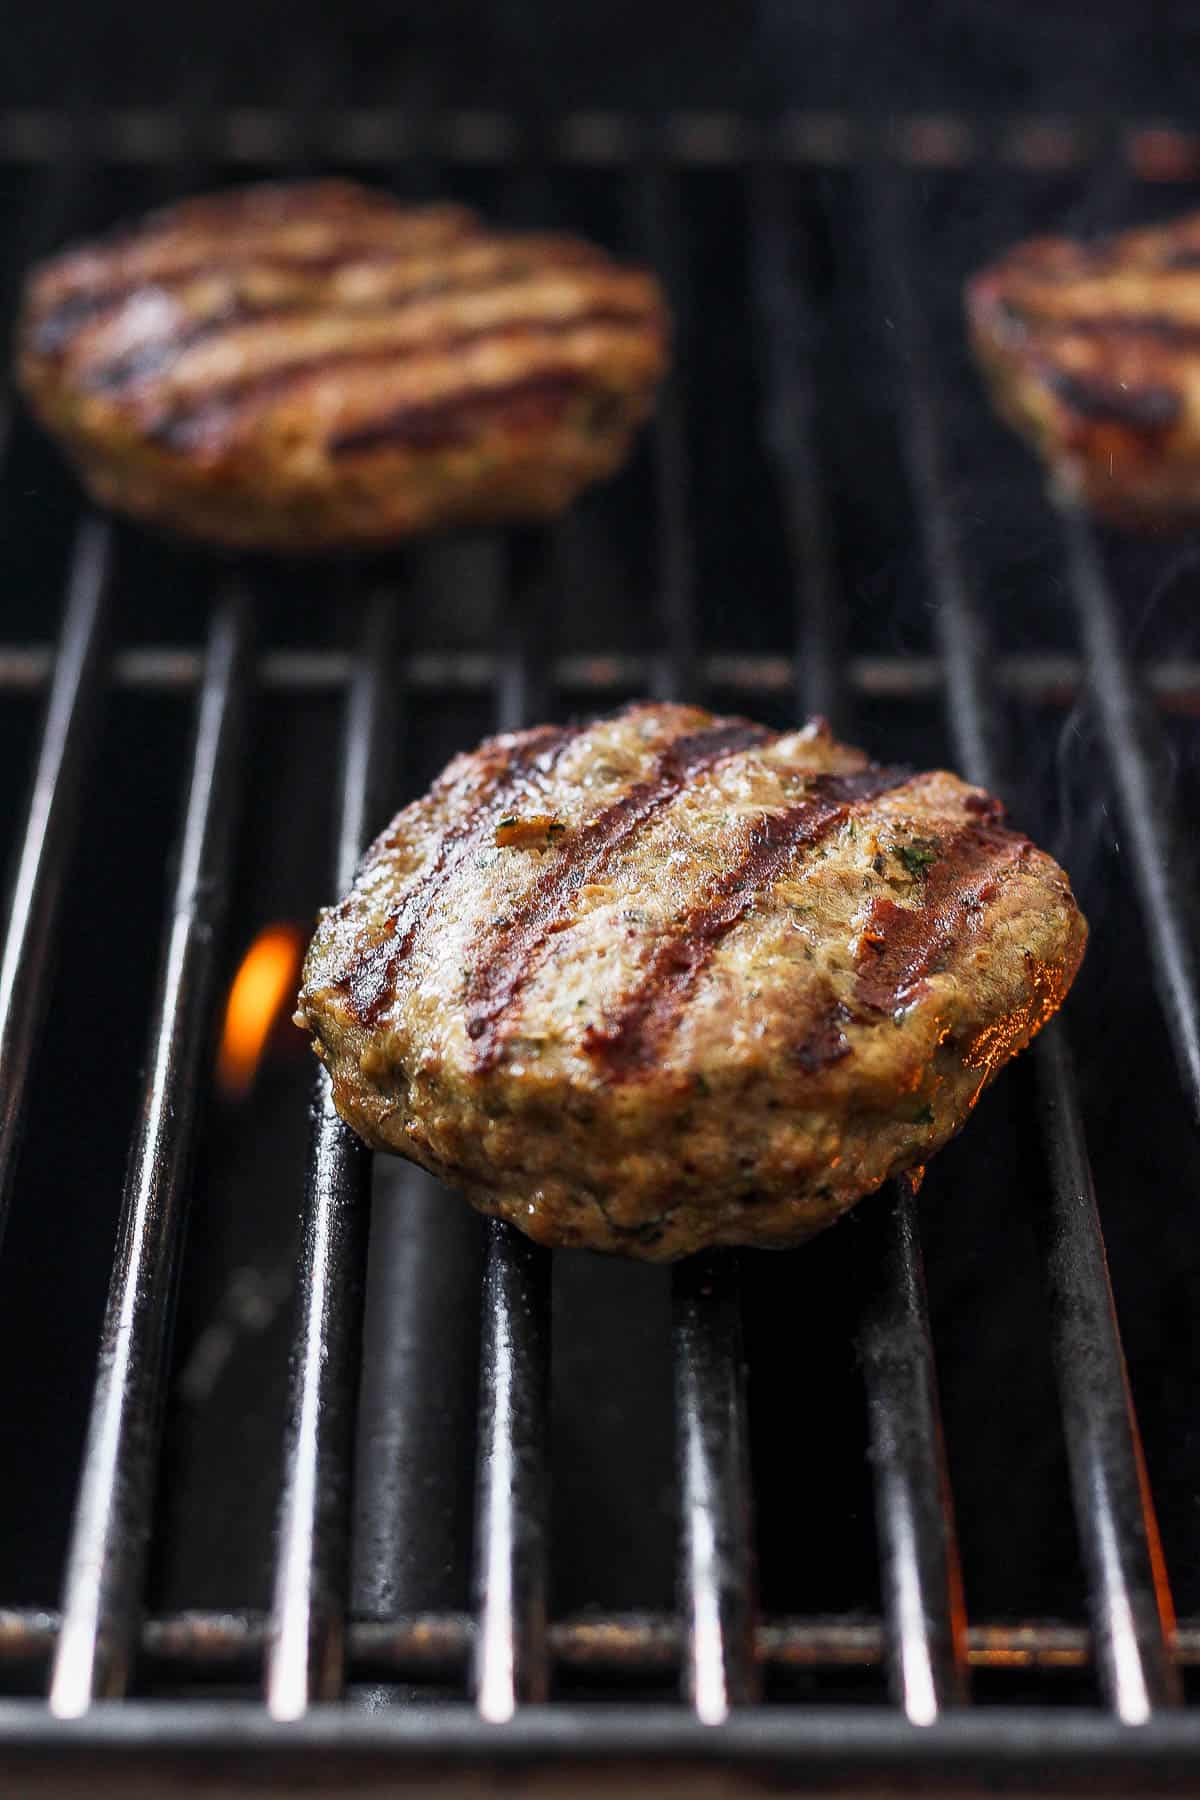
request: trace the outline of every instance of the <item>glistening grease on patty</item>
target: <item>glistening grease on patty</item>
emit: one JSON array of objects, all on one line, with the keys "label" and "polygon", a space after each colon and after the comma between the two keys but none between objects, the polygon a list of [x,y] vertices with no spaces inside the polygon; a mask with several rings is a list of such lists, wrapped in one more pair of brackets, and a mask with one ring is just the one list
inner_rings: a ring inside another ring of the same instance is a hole
[{"label": "glistening grease on patty", "polygon": [[545,1244],[588,1246],[663,1261],[711,1244],[790,1245],[810,1236],[891,1175],[920,1165],[962,1126],[982,1088],[1058,1008],[1080,964],[1087,931],[1061,868],[1003,822],[999,803],[949,774],[873,764],[818,723],[785,734],[690,707],[642,704],[585,726],[547,727],[492,739],[454,761],[428,794],[401,812],[369,852],[350,894],[323,915],[308,955],[298,1014],[330,1072],[338,1110],[373,1145],[409,1156]]},{"label": "glistening grease on patty", "polygon": [[300,551],[392,542],[420,530],[453,524],[547,517],[622,463],[666,365],[668,324],[660,289],[649,273],[620,266],[595,246],[560,234],[497,234],[457,205],[410,207],[353,184],[327,181],[246,188],[183,202],[104,240],[64,253],[34,272],[27,286],[19,338],[19,378],[36,413],[63,442],[98,499],[171,528],[231,545]]}]

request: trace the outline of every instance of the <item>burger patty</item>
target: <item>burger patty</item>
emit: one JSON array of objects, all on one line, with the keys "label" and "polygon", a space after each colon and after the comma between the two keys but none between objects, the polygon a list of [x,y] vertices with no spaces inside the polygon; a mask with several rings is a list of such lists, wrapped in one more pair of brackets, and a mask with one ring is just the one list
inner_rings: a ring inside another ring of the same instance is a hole
[{"label": "burger patty", "polygon": [[186,201],[35,269],[27,283],[19,335],[18,376],[36,414],[61,438],[89,488],[103,502],[185,533],[230,545],[297,551],[391,542],[419,530],[456,523],[547,517],[566,506],[585,485],[617,469],[650,405],[667,356],[667,315],[656,280],[574,237],[542,234],[499,235],[457,205],[410,207],[351,183],[323,182],[252,187]]},{"label": "burger patty", "polygon": [[499,736],[453,761],[428,794],[401,812],[369,851],[350,894],[322,915],[307,958],[297,1017],[329,1071],[338,1111],[375,1148],[397,1151],[463,1189],[473,1204],[552,1246],[587,1246],[662,1261],[714,1244],[792,1245],[821,1228],[892,1174],[919,1166],[961,1127],[983,1087],[1059,1007],[1082,957],[1087,929],[1061,868],[1003,823],[999,803],[950,774],[875,765],[816,723],[786,735],[686,706],[639,704],[600,722]]},{"label": "burger patty", "polygon": [[1015,248],[972,280],[966,292],[971,341],[1002,413],[1039,448],[1050,468],[1055,491],[1115,523],[1148,528],[1189,522],[1200,508],[1200,212],[1160,227],[1135,230],[1088,243],[1054,237],[1032,240]]}]

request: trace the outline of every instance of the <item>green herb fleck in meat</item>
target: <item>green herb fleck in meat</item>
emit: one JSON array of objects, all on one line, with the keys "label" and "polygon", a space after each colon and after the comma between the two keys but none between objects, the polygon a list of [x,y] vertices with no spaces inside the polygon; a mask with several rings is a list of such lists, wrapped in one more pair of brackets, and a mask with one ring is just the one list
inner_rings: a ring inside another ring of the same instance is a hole
[{"label": "green herb fleck in meat", "polygon": [[928,869],[937,859],[940,847],[932,840],[914,839],[911,843],[897,846],[896,852],[908,872],[914,879],[925,875]]}]

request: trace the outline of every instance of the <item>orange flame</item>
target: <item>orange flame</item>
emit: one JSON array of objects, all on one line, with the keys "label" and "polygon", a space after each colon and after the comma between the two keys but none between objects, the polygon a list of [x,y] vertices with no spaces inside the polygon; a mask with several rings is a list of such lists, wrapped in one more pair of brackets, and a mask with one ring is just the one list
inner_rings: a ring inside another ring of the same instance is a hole
[{"label": "orange flame", "polygon": [[236,973],[229,992],[217,1060],[217,1081],[221,1090],[228,1098],[242,1098],[249,1092],[273,1028],[285,1006],[290,1005],[298,986],[305,934],[297,924],[277,923],[265,927],[250,945]]}]

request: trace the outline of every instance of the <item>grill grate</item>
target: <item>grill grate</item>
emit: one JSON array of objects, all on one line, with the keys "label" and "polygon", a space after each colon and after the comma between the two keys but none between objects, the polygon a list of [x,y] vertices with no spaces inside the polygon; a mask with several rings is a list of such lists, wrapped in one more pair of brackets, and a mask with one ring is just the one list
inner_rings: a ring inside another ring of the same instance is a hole
[{"label": "grill grate", "polygon": [[[0,645],[0,703],[49,690],[0,966],[0,1197],[20,1189],[17,1135],[36,1078],[51,964],[103,695],[195,693],[196,720],[138,1123],[129,1162],[60,1611],[0,1609],[0,1680],[17,1694],[45,1678],[49,1700],[0,1699],[0,1760],[31,1773],[88,1757],[119,1786],[129,1765],[236,1748],[279,1780],[378,1768],[381,1773],[555,1757],[566,1781],[575,1763],[702,1764],[853,1788],[908,1774],[927,1782],[1163,1782],[1200,1772],[1200,1723],[1181,1705],[1180,1672],[1200,1665],[1200,1619],[1175,1622],[1106,1263],[1073,1058],[1060,1025],[1033,1052],[1047,1196],[1039,1226],[1051,1345],[1091,1622],[966,1620],[915,1193],[903,1182],[862,1213],[856,1321],[881,1571],[880,1617],[758,1614],[739,1260],[705,1256],[675,1270],[671,1292],[679,1487],[677,1611],[553,1616],[549,1544],[552,1265],[547,1254],[493,1221],[483,1244],[473,1608],[351,1616],[351,1485],[370,1233],[370,1158],[333,1113],[323,1073],[314,1092],[271,1611],[146,1614],[145,1569],[153,1533],[176,1276],[183,1253],[201,1073],[216,1002],[221,922],[235,878],[236,828],[262,695],[339,695],[345,702],[332,880],[339,890],[392,800],[393,699],[486,702],[494,728],[512,729],[561,702],[600,705],[638,688],[820,710],[852,737],[863,702],[943,703],[955,761],[970,778],[1003,791],[1021,771],[1007,717],[1012,699],[1095,707],[1162,1008],[1191,1116],[1200,1100],[1200,1021],[1188,869],[1165,769],[1164,718],[1200,712],[1200,666],[1185,654],[1134,665],[1103,548],[1080,517],[1063,521],[1064,558],[1080,641],[997,653],[983,572],[962,528],[936,355],[921,295],[912,172],[1007,165],[1064,179],[1088,167],[1096,136],[1084,122],[1003,127],[991,141],[967,121],[901,121],[872,139],[859,121],[804,117],[768,129],[739,119],[672,120],[656,134],[625,120],[564,120],[545,137],[567,164],[602,169],[674,294],[684,350],[708,329],[693,288],[685,173],[716,168],[744,205],[763,442],[792,594],[791,643],[729,650],[715,646],[699,588],[695,406],[684,353],[650,437],[654,629],[613,611],[613,643],[561,653],[549,628],[551,599],[587,576],[588,540],[570,520],[548,548],[534,536],[469,548],[465,584],[482,617],[505,622],[470,651],[400,650],[398,603],[428,596],[422,552],[390,568],[322,578],[356,624],[357,644],[251,642],[263,571],[202,577],[214,594],[207,645],[121,641],[119,531],[86,517],[75,536],[59,645]],[[839,563],[837,510],[822,444],[820,247],[796,188],[836,164],[868,222],[870,277],[893,334],[906,498],[934,603],[934,653],[857,648]],[[0,159],[61,163],[75,185],[97,131],[107,154],[169,172],[185,148],[168,117],[99,123],[13,115],[0,120]],[[454,117],[433,131],[433,148],[454,162],[506,171],[522,140],[513,120]],[[346,164],[416,153],[402,120],[351,116],[305,132]],[[883,1669],[892,1694],[837,1707],[773,1699],[776,1676]],[[238,115],[200,134],[234,165],[290,156],[291,120]],[[1095,1672],[1101,1704],[1042,1712],[1018,1696],[970,1706],[969,1682],[1021,1676],[1044,1705],[1065,1670]],[[1196,140],[1171,127],[1121,133],[1118,150],[1139,172],[1194,177]],[[347,1684],[412,1682],[416,1697],[379,1711],[344,1703]],[[584,1677],[619,1687],[624,1703],[598,1708],[569,1694]],[[162,1682],[188,1698],[93,1706]],[[663,1682],[679,1681],[684,1704],[659,1704]],[[218,1690],[261,1682],[261,1697]]]}]

